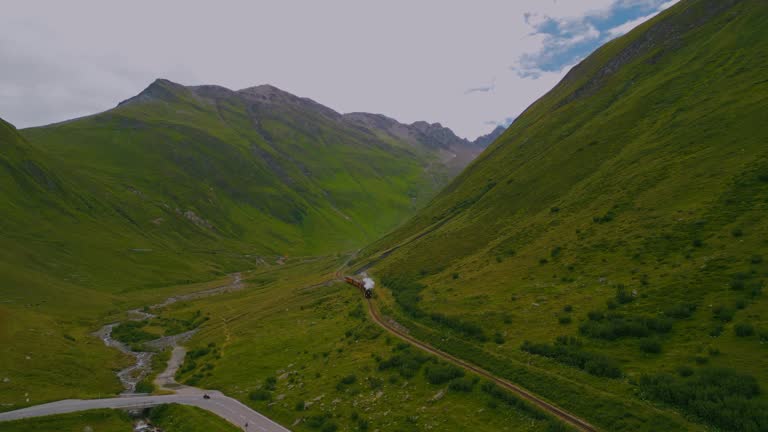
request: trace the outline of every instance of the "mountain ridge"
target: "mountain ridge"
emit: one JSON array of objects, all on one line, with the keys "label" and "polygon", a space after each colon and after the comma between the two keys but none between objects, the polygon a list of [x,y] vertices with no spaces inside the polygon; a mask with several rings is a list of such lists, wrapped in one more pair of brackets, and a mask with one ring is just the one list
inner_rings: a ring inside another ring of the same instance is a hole
[{"label": "mountain ridge", "polygon": [[[379,299],[395,320],[442,349],[497,371],[606,430],[766,430],[768,399],[761,394],[729,394],[727,380],[755,383],[756,389],[768,386],[768,373],[761,367],[763,335],[768,335],[768,302],[763,291],[767,284],[768,184],[768,122],[764,122],[768,93],[764,76],[768,66],[768,38],[764,30],[768,7],[764,1],[683,0],[624,36],[608,42],[575,67],[552,90],[531,105],[498,139],[410,220],[362,251],[354,267],[382,277]],[[640,413],[648,400],[660,411]],[[688,424],[674,414],[677,410],[696,423]],[[698,392],[704,387],[714,396],[710,399]]]}]

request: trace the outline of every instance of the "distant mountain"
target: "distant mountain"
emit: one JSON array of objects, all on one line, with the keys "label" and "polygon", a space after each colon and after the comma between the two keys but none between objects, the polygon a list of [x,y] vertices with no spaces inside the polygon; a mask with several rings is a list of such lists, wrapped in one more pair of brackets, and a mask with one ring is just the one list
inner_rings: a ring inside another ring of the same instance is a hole
[{"label": "distant mountain", "polygon": [[487,147],[492,144],[495,140],[503,134],[506,128],[502,126],[497,126],[493,131],[488,134],[478,137],[472,144],[476,147],[483,148],[483,149]]},{"label": "distant mountain", "polygon": [[683,0],[624,36],[609,42],[572,69],[558,85],[528,108],[495,142],[407,223],[362,252],[358,266],[381,278],[380,298],[394,320],[438,346],[510,379],[607,431],[706,430],[768,431],[768,374],[764,363],[768,338],[768,122],[768,1]]},{"label": "distant mountain", "polygon": [[[47,126],[18,131],[3,121],[0,148],[3,178],[0,189],[7,199],[0,203],[8,233],[0,242],[10,254],[6,261],[24,269],[28,264],[17,262],[19,248],[86,275],[90,285],[98,286],[122,267],[92,266],[93,262],[120,261],[127,250],[151,250],[148,256],[176,255],[175,262],[146,261],[146,274],[132,265],[125,283],[145,284],[154,279],[154,265],[163,265],[165,278],[173,278],[176,271],[188,274],[190,265],[205,273],[221,271],[246,255],[322,254],[360,247],[400,223],[426,201],[479,151],[440,125],[404,125],[383,116],[367,114],[340,114],[321,104],[266,85],[236,91],[212,85],[186,87],[160,78],[136,96],[103,113]],[[199,255],[199,250],[226,250],[229,258]],[[46,242],[22,241],[38,237],[42,227],[47,229]]]},{"label": "distant mountain", "polygon": [[350,113],[343,116],[346,121],[385,139],[402,140],[428,152],[434,152],[440,155],[440,161],[449,168],[449,172],[451,176],[458,174],[465,166],[475,158],[496,138],[505,130],[499,127],[487,135],[482,136],[473,141],[458,137],[452,130],[443,126],[439,123],[430,123],[419,121],[409,124],[404,124],[380,114],[358,113]]}]

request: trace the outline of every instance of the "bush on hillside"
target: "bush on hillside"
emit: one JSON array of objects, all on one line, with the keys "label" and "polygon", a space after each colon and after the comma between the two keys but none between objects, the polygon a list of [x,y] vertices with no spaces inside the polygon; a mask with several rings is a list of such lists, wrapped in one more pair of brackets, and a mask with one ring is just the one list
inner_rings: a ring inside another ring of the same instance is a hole
[{"label": "bush on hillside", "polygon": [[754,377],[733,370],[714,368],[705,368],[696,373],[681,378],[666,374],[646,375],[641,376],[639,386],[643,394],[650,398],[671,405],[699,418],[712,426],[725,430],[735,430],[747,432],[755,432],[768,430],[768,402],[755,399],[760,393],[759,385]]},{"label": "bush on hillside", "polygon": [[713,313],[713,317],[718,320],[724,322],[730,322],[733,318],[736,311],[735,307],[731,306],[721,305],[717,305],[712,308]]},{"label": "bush on hillside", "polygon": [[645,339],[641,340],[640,344],[640,348],[643,352],[651,354],[657,354],[661,352],[661,345],[659,341],[654,339],[648,338],[650,339]]},{"label": "bush on hillside", "polygon": [[691,317],[697,308],[696,304],[688,303],[681,303],[667,308],[664,310],[664,314],[669,317],[678,319],[682,319]]},{"label": "bush on hillside", "polygon": [[271,400],[272,396],[272,394],[270,391],[262,389],[252,391],[249,395],[249,399],[253,400],[254,401],[267,401]]},{"label": "bush on hillside", "polygon": [[736,336],[741,337],[748,337],[754,335],[754,326],[750,323],[742,322],[744,323],[739,323],[735,325],[734,330]]},{"label": "bush on hillside", "polygon": [[601,377],[618,378],[622,376],[622,372],[615,362],[602,355],[582,350],[581,343],[578,339],[571,337],[559,337],[554,344],[548,344],[544,343],[538,344],[526,341],[521,345],[521,350],[532,354],[550,358],[560,363],[583,370],[590,374]]},{"label": "bush on hillside", "polygon": [[455,379],[451,381],[448,388],[452,391],[457,392],[462,392],[467,393],[472,391],[474,387],[476,380],[468,377],[461,377]]},{"label": "bush on hillside", "polygon": [[401,350],[388,359],[384,360],[378,360],[378,369],[381,371],[392,369],[396,370],[403,378],[410,378],[416,375],[424,364],[431,359],[427,355],[412,349],[406,345],[406,348]]},{"label": "bush on hillside", "polygon": [[668,318],[661,318],[642,316],[628,316],[616,313],[611,313],[606,315],[596,314],[590,314],[590,320],[584,323],[580,327],[581,334],[593,338],[600,339],[613,340],[625,337],[646,337],[656,334],[668,333],[672,327],[672,320]]},{"label": "bush on hillside", "polygon": [[425,369],[425,375],[427,379],[431,384],[436,385],[442,384],[450,381],[455,378],[464,377],[464,371],[457,367],[444,363],[436,363],[438,364],[431,365]]}]

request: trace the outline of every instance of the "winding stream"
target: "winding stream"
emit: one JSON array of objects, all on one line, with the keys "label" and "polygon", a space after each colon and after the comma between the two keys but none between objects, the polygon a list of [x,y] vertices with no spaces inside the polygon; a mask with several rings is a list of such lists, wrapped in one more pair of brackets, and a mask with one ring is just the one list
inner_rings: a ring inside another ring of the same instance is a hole
[{"label": "winding stream", "polygon": [[[95,333],[107,346],[117,349],[123,353],[134,358],[133,364],[115,373],[125,389],[120,395],[137,395],[136,386],[151,372],[152,360],[155,352],[139,351],[134,351],[124,343],[112,338],[112,330],[122,323],[117,321],[103,326]],[[239,290],[243,288],[242,279],[240,273],[235,273],[231,283],[221,286],[197,292],[173,296],[160,303],[150,306],[148,310],[157,310],[179,301],[192,300],[210,296]],[[197,330],[192,330],[181,334],[163,337],[144,344],[159,350],[170,346],[174,351],[172,359],[179,365],[183,359],[183,349],[179,345],[193,335]],[[144,311],[148,309],[132,309],[127,312],[131,321],[144,321],[155,317],[157,315]],[[178,358],[181,353],[181,359]]]}]

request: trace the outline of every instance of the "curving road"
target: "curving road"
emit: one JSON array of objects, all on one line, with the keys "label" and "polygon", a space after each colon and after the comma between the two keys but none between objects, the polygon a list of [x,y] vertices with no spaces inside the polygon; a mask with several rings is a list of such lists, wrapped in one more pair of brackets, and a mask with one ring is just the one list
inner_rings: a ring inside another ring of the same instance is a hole
[{"label": "curving road", "polygon": [[[439,357],[453,364],[487,379],[544,410],[566,423],[582,431],[597,432],[598,429],[582,419],[540,398],[528,391],[508,381],[498,377],[483,369],[433,347],[413,337],[392,325],[382,318],[375,306],[372,299],[366,299],[370,317],[378,325],[390,333],[426,352]],[[343,275],[337,271],[337,278],[343,282]]]},{"label": "curving road", "polygon": [[[71,399],[45,404],[8,412],[0,413],[0,421],[6,421],[51,415],[106,408],[115,409],[141,409],[171,403],[175,403],[199,407],[215,414],[235,425],[248,431],[275,432],[286,432],[290,431],[236,400],[216,391],[205,392],[198,389],[185,388],[177,394],[156,396],[137,396],[87,400]],[[209,395],[210,399],[203,399],[204,392]]]},{"label": "curving road", "polygon": [[[218,391],[201,389],[179,384],[174,379],[176,372],[183,362],[186,352],[185,347],[176,345],[174,340],[174,348],[165,370],[156,377],[154,384],[161,390],[168,391],[175,394],[153,396],[137,395],[131,392],[135,389],[135,382],[126,388],[130,393],[121,397],[83,400],[79,399],[64,400],[7,412],[0,413],[0,422],[97,409],[142,409],[165,404],[174,403],[199,407],[213,413],[246,431],[273,432],[290,432],[290,431],[235,399],[229,397]],[[224,286],[189,294],[172,297],[164,302],[149,308],[156,309],[180,300],[194,299],[242,288],[240,275],[236,274],[233,283]],[[108,344],[124,352],[136,354],[115,340],[115,344]],[[146,317],[150,315],[138,310],[128,311]],[[138,363],[127,370],[143,366],[140,358]],[[122,384],[126,384],[126,379],[120,375]],[[111,331],[113,324],[103,327]],[[104,334],[99,335],[106,341],[111,338],[106,339]],[[203,398],[207,394],[209,399]]]}]

